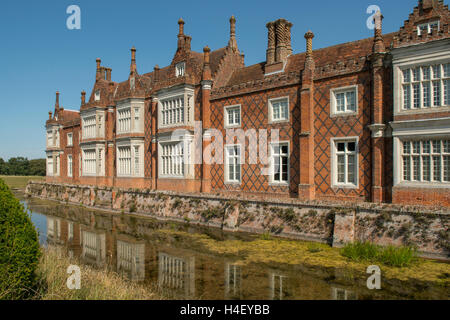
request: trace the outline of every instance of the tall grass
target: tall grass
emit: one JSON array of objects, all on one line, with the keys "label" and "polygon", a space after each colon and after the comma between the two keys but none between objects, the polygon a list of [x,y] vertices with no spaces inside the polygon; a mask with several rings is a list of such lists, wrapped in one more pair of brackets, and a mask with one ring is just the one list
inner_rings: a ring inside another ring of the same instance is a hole
[{"label": "tall grass", "polygon": [[[101,269],[96,269],[82,264],[76,259],[70,258],[58,248],[52,247],[43,250],[43,252],[38,270],[38,275],[40,279],[39,289],[35,294],[35,299],[42,300],[158,300],[162,298],[154,289],[129,281],[118,274],[105,268]],[[66,273],[68,265],[78,265],[81,269],[81,289],[77,290],[69,290],[67,287],[67,279],[70,275]]]},{"label": "tall grass", "polygon": [[417,252],[416,248],[408,246],[406,247],[398,247],[390,246],[384,247],[368,242],[356,242],[348,244],[341,249],[341,255],[355,261],[364,261],[381,263],[389,266],[400,267],[405,267],[409,266],[417,260]]}]

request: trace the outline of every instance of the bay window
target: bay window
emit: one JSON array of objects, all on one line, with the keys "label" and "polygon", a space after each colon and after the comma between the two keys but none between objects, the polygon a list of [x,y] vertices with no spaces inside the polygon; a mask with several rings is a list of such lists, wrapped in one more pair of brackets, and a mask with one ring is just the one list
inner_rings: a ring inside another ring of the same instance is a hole
[{"label": "bay window", "polygon": [[450,63],[445,63],[443,64],[438,64],[421,66],[403,69],[401,73],[402,81],[402,110],[423,109],[433,107],[450,106]]},{"label": "bay window", "polygon": [[443,140],[419,140],[403,141],[401,150],[402,166],[402,180],[412,182],[439,182],[446,183],[450,182],[450,139],[445,139]]}]

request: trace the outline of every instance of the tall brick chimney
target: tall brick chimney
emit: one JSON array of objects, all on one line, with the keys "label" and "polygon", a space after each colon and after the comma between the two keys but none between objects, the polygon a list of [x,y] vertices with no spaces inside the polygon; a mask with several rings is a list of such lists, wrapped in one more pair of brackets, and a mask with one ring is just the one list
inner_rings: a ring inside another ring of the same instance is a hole
[{"label": "tall brick chimney", "polygon": [[419,0],[419,8],[423,9],[421,10],[426,10],[431,9],[437,5],[438,0]]},{"label": "tall brick chimney", "polygon": [[136,60],[136,48],[133,46],[131,49],[131,58],[130,71],[130,75],[137,73]]},{"label": "tall brick chimney", "polygon": [[288,21],[284,19],[279,19],[275,21],[267,23],[268,35],[268,46],[266,54],[266,74],[273,72],[281,71],[289,55],[292,54],[291,35],[291,29],[293,25]]},{"label": "tall brick chimney", "polygon": [[98,58],[96,60],[96,79],[97,81],[101,79],[102,78],[101,69],[101,60],[102,59]]},{"label": "tall brick chimney", "polygon": [[55,109],[56,110],[60,109],[59,108],[59,96],[60,94],[58,90],[56,93]]}]

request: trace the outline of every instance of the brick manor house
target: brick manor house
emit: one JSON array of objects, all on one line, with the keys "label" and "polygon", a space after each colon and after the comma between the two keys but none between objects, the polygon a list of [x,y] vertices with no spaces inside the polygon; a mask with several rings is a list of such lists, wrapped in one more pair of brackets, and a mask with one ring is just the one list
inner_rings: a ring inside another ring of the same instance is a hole
[{"label": "brick manor house", "polygon": [[[449,10],[442,0],[420,0],[398,32],[383,34],[379,14],[373,37],[313,51],[313,33],[309,31],[305,34],[307,52],[293,53],[291,45],[291,23],[283,19],[267,23],[268,43],[265,62],[246,66],[236,40],[236,20],[231,16],[229,41],[225,47],[212,51],[206,46],[202,53],[191,51],[191,37],[184,34],[184,20],[179,20],[178,45],[171,64],[163,68],[156,66],[150,73],[138,73],[135,48],[131,48],[131,62],[129,78],[122,82],[112,82],[110,68],[101,65],[101,60],[97,59],[95,82],[89,97],[82,91],[80,112],[60,107],[58,92],[55,106],[46,123],[47,182],[214,194],[238,194],[249,196],[297,198],[303,200],[374,202],[450,206],[450,63]],[[246,133],[244,141],[233,135],[213,156],[223,156],[223,164],[202,161],[191,165],[195,145],[205,149],[218,138],[207,129],[218,129],[225,136],[232,128]],[[267,155],[268,162],[255,164],[249,162],[249,147],[256,133],[267,129],[267,150],[258,149]],[[203,121],[200,143],[195,144],[194,126],[197,121]],[[273,129],[279,129],[279,139],[275,142],[270,141]]]}]

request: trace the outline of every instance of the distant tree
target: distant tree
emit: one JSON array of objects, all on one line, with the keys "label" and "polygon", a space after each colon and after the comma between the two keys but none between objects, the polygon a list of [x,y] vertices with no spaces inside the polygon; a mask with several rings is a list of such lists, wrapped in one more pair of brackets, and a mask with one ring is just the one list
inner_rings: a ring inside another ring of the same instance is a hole
[{"label": "distant tree", "polygon": [[12,175],[24,176],[29,175],[29,161],[27,158],[21,157],[15,157],[17,158],[13,158],[9,159],[8,164],[9,170],[9,174]]},{"label": "distant tree", "polygon": [[36,176],[45,176],[46,174],[46,159],[35,159],[29,161],[29,175]]},{"label": "distant tree", "polygon": [[7,164],[1,157],[0,159],[0,175],[6,175],[7,173]]}]

